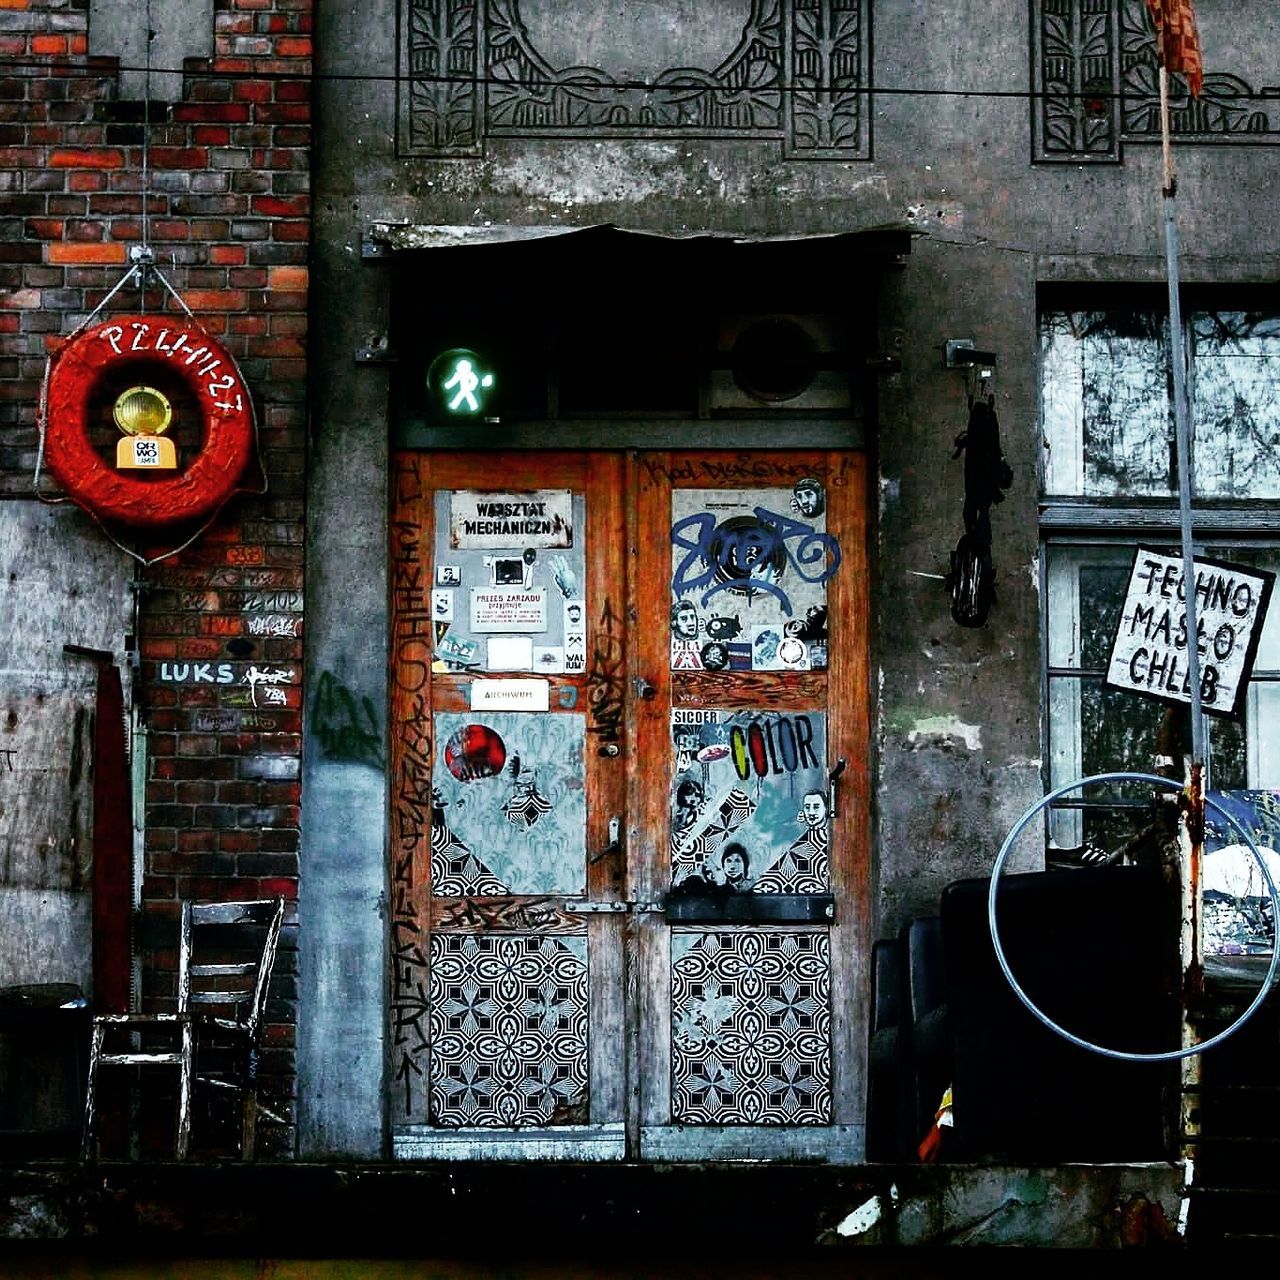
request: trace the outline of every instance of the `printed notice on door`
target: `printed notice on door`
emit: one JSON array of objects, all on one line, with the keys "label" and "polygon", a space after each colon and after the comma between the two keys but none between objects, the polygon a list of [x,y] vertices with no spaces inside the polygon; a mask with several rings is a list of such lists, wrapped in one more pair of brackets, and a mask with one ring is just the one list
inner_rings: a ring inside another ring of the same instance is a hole
[{"label": "printed notice on door", "polygon": [[[1106,674],[1106,685],[1176,703],[1191,703],[1184,563],[1181,557],[1138,547]],[[1201,705],[1205,714],[1238,716],[1253,665],[1275,577],[1273,573],[1250,566],[1197,557],[1194,562]]]},{"label": "printed notice on door", "polygon": [[547,593],[545,589],[491,588],[473,588],[470,593],[470,626],[473,633],[545,632],[547,628]]}]

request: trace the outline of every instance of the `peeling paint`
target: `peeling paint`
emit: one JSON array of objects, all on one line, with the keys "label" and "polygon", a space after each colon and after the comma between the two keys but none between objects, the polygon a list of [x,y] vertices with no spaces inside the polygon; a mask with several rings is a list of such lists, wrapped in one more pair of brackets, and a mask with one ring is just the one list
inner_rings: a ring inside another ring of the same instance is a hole
[{"label": "peeling paint", "polygon": [[[837,1234],[846,1237],[856,1237],[864,1234],[879,1223],[885,1212],[885,1206],[881,1196],[873,1195],[843,1219],[836,1228]],[[896,1206],[898,1198],[896,1183],[889,1190],[889,1206]]]},{"label": "peeling paint", "polygon": [[963,722],[953,714],[918,719],[907,735],[908,742],[913,747],[930,745],[945,746],[957,742],[962,743],[967,750],[976,752],[982,749],[981,727]]}]

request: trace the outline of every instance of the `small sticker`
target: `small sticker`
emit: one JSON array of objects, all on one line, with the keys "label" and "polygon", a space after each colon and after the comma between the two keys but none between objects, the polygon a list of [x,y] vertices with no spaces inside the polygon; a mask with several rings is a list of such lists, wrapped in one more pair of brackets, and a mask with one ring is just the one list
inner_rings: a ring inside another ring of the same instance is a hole
[{"label": "small sticker", "polygon": [[562,646],[534,646],[532,652],[532,669],[539,672],[555,674],[562,673],[565,668],[565,654]]},{"label": "small sticker", "polygon": [[695,642],[674,640],[671,647],[671,667],[672,671],[683,670],[702,670],[702,661],[699,649]]},{"label": "small sticker", "polygon": [[779,661],[785,668],[796,670],[810,670],[809,651],[804,642],[794,637],[787,636],[783,638],[778,646],[777,655]]},{"label": "small sticker", "polygon": [[470,710],[510,710],[549,711],[550,686],[546,681],[530,680],[475,680],[470,687]]},{"label": "small sticker", "polygon": [[782,630],[778,625],[754,625],[751,630],[751,669],[755,671],[784,669],[784,665],[780,659],[778,651],[783,638]]},{"label": "small sticker", "polygon": [[461,566],[452,564],[441,564],[436,566],[436,582],[438,586],[445,587],[461,585],[462,579]]},{"label": "small sticker", "polygon": [[483,561],[490,573],[490,584],[497,587],[522,587],[529,586],[532,561],[521,556],[486,556]]},{"label": "small sticker", "polygon": [[437,588],[432,591],[432,617],[436,622],[450,623],[454,621],[454,591],[446,588],[442,589]]},{"label": "small sticker", "polygon": [[[564,600],[563,613],[564,646],[566,659],[566,671],[585,671],[586,634],[585,611],[581,600]],[[569,658],[581,659],[580,665],[573,666],[569,665]]]},{"label": "small sticker", "polygon": [[826,500],[824,487],[818,479],[811,477],[805,477],[794,484],[791,502],[792,510],[806,518],[812,519],[822,515],[825,511]]},{"label": "small sticker", "polygon": [[459,638],[450,634],[446,634],[437,641],[436,650],[438,657],[447,663],[464,667],[476,666],[479,662],[478,643],[473,640]]},{"label": "small sticker", "polygon": [[720,671],[729,668],[729,649],[726,643],[719,641],[710,641],[702,646],[700,654],[702,668],[709,671]]},{"label": "small sticker", "polygon": [[491,671],[527,671],[532,668],[533,652],[532,642],[529,636],[496,636],[490,636],[487,642],[487,669]]},{"label": "small sticker", "polygon": [[586,664],[585,652],[579,653],[565,651],[565,665],[564,669],[566,674],[581,674],[585,672]]}]

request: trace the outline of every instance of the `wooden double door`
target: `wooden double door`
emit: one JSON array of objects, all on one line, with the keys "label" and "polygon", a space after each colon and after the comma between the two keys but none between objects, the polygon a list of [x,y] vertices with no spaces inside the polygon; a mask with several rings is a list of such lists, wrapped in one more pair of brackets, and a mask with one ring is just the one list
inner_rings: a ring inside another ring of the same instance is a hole
[{"label": "wooden double door", "polygon": [[406,1158],[692,1159],[758,1157],[861,1161],[866,1018],[869,698],[866,459],[857,452],[525,452],[498,454],[414,451],[395,455],[389,545],[391,589],[391,949],[389,1090],[394,1154]]}]

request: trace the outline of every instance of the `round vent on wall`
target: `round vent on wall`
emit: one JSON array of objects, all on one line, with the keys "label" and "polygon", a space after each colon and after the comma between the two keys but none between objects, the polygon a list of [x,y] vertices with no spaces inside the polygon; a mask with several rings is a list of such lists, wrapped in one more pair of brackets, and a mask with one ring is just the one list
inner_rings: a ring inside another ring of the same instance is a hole
[{"label": "round vent on wall", "polygon": [[817,354],[814,340],[802,326],[789,318],[769,317],[753,322],[739,334],[732,348],[732,369],[734,381],[740,390],[754,399],[769,404],[785,402],[803,394],[812,384],[817,372]]}]

